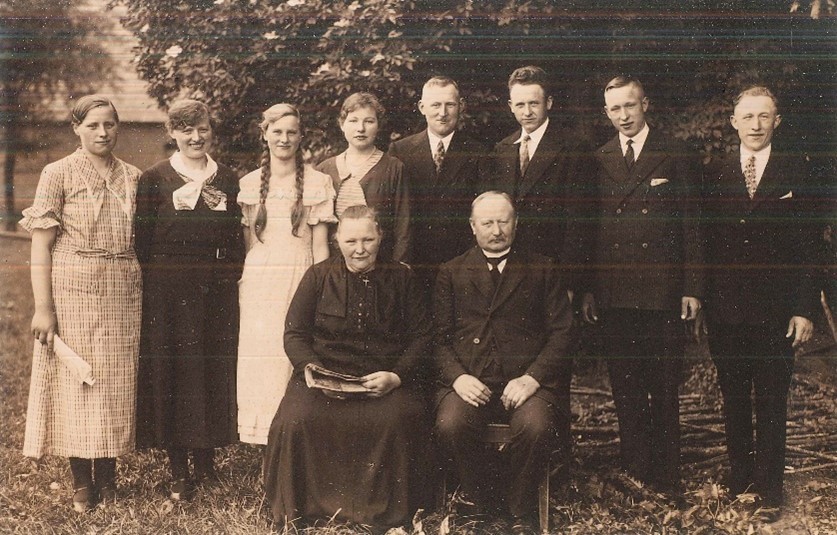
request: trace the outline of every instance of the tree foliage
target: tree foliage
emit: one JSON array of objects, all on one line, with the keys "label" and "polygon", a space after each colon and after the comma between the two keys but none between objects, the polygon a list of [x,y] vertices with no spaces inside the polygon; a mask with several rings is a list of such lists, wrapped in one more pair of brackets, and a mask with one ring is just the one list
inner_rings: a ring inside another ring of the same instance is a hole
[{"label": "tree foliage", "polygon": [[95,13],[78,11],[78,0],[4,0],[0,5],[0,41],[2,45],[0,56],[0,93],[2,97],[2,125],[4,129],[6,213],[12,215],[15,155],[27,147],[20,126],[36,121],[51,111],[56,95],[74,96],[101,88],[100,81],[112,73],[112,62],[102,46],[93,37],[107,35],[106,23]]},{"label": "tree foliage", "polygon": [[726,124],[731,95],[745,83],[764,82],[797,95],[804,101],[823,97],[812,88],[833,85],[834,58],[823,39],[830,25],[821,8],[815,21],[801,4],[793,14],[788,0],[655,3],[628,1],[462,0],[112,0],[130,9],[124,22],[138,37],[137,63],[140,75],[151,83],[151,94],[164,106],[180,96],[203,98],[219,114],[222,156],[250,167],[259,145],[256,124],[259,112],[274,102],[289,101],[302,106],[311,148],[318,149],[343,146],[336,118],[341,101],[353,91],[368,90],[377,94],[389,110],[387,134],[404,135],[417,128],[422,121],[415,108],[422,81],[434,74],[448,74],[459,81],[468,100],[469,122],[487,142],[497,140],[514,124],[506,106],[506,77],[515,67],[530,63],[542,65],[553,78],[557,119],[567,127],[596,141],[612,132],[600,113],[602,85],[615,73],[628,70],[642,78],[655,105],[653,118],[676,136],[688,140],[708,155],[727,149],[733,134]]}]

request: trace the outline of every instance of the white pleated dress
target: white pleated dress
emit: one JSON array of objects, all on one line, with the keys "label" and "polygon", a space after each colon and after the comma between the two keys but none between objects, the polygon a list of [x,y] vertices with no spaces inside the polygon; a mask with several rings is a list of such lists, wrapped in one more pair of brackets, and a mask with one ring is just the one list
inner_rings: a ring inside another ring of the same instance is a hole
[{"label": "white pleated dress", "polygon": [[107,179],[100,176],[86,155],[81,150],[46,166],[41,175],[33,205],[24,211],[21,226],[29,231],[60,227],[52,253],[52,289],[59,334],[65,343],[92,366],[94,385],[83,384],[44,346],[35,340],[23,452],[27,457],[40,458],[46,454],[87,458],[115,457],[134,450],[137,368],[141,305],[141,272],[134,252],[132,225],[139,169],[114,158]]},{"label": "white pleated dress", "polygon": [[[267,224],[261,236],[262,241],[254,240],[248,253],[239,287],[240,324],[237,381],[238,427],[240,440],[247,443],[266,444],[270,426],[294,370],[284,350],[283,338],[286,314],[292,298],[302,277],[313,261],[311,226],[321,222],[335,223],[334,202],[335,194],[330,177],[306,166],[304,175],[303,202],[305,208],[304,221],[295,237],[292,232],[291,212],[297,198],[293,188],[284,189],[272,188],[266,199]],[[258,208],[261,170],[257,169],[241,179],[238,200],[243,212],[242,224],[247,227],[254,224]]]}]

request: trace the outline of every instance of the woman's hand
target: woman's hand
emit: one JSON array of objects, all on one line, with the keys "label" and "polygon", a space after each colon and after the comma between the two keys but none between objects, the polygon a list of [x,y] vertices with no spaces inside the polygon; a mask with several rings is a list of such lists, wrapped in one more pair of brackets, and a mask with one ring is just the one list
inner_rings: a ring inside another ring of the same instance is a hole
[{"label": "woman's hand", "polygon": [[36,309],[31,325],[32,332],[34,336],[42,345],[46,344],[51,352],[53,348],[53,340],[57,330],[57,318],[55,313],[52,309],[40,310]]},{"label": "woman's hand", "polygon": [[401,385],[401,379],[397,374],[387,371],[378,371],[364,376],[362,385],[370,390],[369,397],[382,397]]}]

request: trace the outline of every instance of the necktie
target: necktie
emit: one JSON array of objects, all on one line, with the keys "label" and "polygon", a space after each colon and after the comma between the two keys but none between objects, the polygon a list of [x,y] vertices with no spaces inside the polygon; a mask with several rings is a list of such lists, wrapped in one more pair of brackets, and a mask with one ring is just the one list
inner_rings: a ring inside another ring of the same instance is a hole
[{"label": "necktie", "polygon": [[502,261],[507,260],[508,254],[498,257],[486,257],[486,262],[491,265],[490,274],[495,288],[499,285],[500,279],[502,274],[499,269],[499,265]]},{"label": "necktie", "polygon": [[445,149],[444,144],[442,140],[440,140],[437,146],[436,153],[433,159],[435,166],[437,175],[441,172],[442,165],[445,155]]},{"label": "necktie", "polygon": [[755,156],[751,155],[747,161],[744,170],[745,182],[748,194],[751,200],[753,198],[757,188],[757,176],[755,162]]},{"label": "necktie", "polygon": [[530,162],[530,158],[528,144],[530,137],[528,134],[525,134],[521,140],[519,151],[520,151],[520,165],[521,177],[524,176],[528,167]]},{"label": "necktie", "polygon": [[630,171],[635,161],[635,157],[633,147],[632,148],[633,143],[633,139],[628,139],[626,143],[627,143],[627,148],[624,157],[627,167]]}]

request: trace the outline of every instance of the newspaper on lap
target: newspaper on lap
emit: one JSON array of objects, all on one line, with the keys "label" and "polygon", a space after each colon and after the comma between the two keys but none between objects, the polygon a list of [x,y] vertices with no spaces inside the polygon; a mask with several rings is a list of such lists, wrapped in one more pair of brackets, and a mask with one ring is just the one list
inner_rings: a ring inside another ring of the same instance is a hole
[{"label": "newspaper on lap", "polygon": [[322,390],[324,394],[334,398],[343,399],[365,397],[372,391],[362,385],[363,378],[357,376],[339,373],[310,363],[305,366],[304,372],[306,383],[309,388],[314,388]]}]

